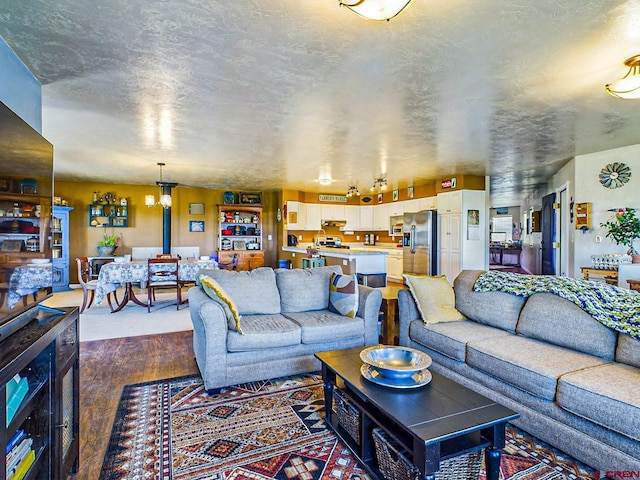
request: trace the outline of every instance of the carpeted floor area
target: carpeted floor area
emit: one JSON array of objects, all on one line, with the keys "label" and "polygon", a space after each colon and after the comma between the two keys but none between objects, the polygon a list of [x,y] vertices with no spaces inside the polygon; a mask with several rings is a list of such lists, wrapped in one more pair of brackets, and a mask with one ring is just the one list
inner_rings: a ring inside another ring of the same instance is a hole
[{"label": "carpeted floor area", "polygon": [[[157,303],[149,314],[146,307],[142,307],[132,302],[128,303],[121,311],[115,313],[111,312],[106,300],[100,305],[93,305],[80,315],[79,334],[81,342],[116,338],[158,334],[189,330],[193,329],[190,317],[188,304],[181,305],[180,310],[176,310],[175,299],[175,293],[159,292],[157,296]],[[81,289],[73,289],[68,291],[58,292],[44,302],[49,307],[70,306],[81,306],[83,297]],[[146,301],[146,291],[136,292],[141,300]],[[122,299],[123,293],[122,287],[118,292],[118,299]],[[188,295],[186,289],[183,293],[183,299]]]},{"label": "carpeted floor area", "polygon": [[[320,376],[316,373],[234,386],[222,390],[220,394],[208,396],[199,377],[186,377],[126,386],[123,392],[101,474],[100,480],[146,478],[196,480],[205,479],[298,479],[305,480],[370,478],[348,449],[325,425],[323,390]],[[517,429],[509,426],[507,444],[501,463],[501,478],[506,480],[597,479],[599,474]],[[485,478],[481,471],[480,480]]]}]

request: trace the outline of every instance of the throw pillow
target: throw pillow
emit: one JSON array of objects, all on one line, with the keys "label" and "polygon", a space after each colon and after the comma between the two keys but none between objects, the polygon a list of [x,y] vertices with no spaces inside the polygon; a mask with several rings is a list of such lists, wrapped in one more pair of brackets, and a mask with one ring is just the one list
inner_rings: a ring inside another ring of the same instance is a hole
[{"label": "throw pillow", "polygon": [[359,296],[357,279],[357,275],[345,275],[333,273],[331,277],[329,297],[329,310],[336,313],[352,318],[356,316],[358,308]]},{"label": "throw pillow", "polygon": [[204,276],[199,279],[203,289],[208,296],[221,305],[227,318],[228,328],[243,334],[240,323],[241,316],[235,303],[233,300],[216,280],[208,276]]},{"label": "throw pillow", "polygon": [[432,276],[403,274],[405,281],[416,303],[424,324],[432,324],[455,321],[466,320],[466,317],[455,308],[455,295],[452,287],[447,280],[445,276]]}]

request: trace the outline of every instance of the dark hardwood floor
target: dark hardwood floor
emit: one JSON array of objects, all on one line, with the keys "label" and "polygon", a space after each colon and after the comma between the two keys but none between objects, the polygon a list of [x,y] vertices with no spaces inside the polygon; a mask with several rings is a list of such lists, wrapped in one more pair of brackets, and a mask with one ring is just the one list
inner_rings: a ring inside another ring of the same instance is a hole
[{"label": "dark hardwood floor", "polygon": [[77,480],[98,480],[122,389],[126,385],[164,378],[174,377],[199,373],[193,355],[192,331],[174,333],[113,339],[80,343],[80,457]]}]

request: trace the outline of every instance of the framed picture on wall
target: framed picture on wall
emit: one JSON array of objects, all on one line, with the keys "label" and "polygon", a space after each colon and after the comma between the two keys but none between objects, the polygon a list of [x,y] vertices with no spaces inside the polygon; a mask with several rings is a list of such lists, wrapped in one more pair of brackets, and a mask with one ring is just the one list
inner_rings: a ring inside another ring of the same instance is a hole
[{"label": "framed picture on wall", "polygon": [[397,190],[393,190],[392,199],[394,201],[398,201],[399,197],[399,191]]},{"label": "framed picture on wall", "polygon": [[204,232],[205,230],[205,226],[204,221],[199,221],[191,220],[193,221],[189,221],[189,231],[192,232]]},{"label": "framed picture on wall", "polygon": [[202,203],[189,203],[189,214],[192,215],[203,215],[205,211],[204,204]]},{"label": "framed picture on wall", "polygon": [[407,190],[407,195],[409,199],[415,198],[414,197],[414,188],[413,186],[409,186]]}]

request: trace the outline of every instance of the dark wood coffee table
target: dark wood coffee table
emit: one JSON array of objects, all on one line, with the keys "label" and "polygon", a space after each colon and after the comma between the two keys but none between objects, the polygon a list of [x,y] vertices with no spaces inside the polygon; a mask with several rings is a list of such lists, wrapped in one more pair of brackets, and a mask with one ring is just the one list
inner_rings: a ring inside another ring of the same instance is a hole
[{"label": "dark wood coffee table", "polygon": [[[371,432],[376,427],[380,427],[392,436],[410,455],[424,480],[433,480],[441,461],[485,448],[487,480],[498,480],[501,450],[505,444],[505,426],[509,421],[518,418],[519,414],[465,387],[434,372],[432,381],[425,386],[408,389],[399,389],[378,385],[364,378],[360,370],[362,364],[359,355],[362,348],[346,349],[315,354],[322,364],[327,423],[352,450],[373,476],[379,476]],[[332,412],[333,393],[336,388],[340,389],[362,414],[357,442],[341,427]]]}]

